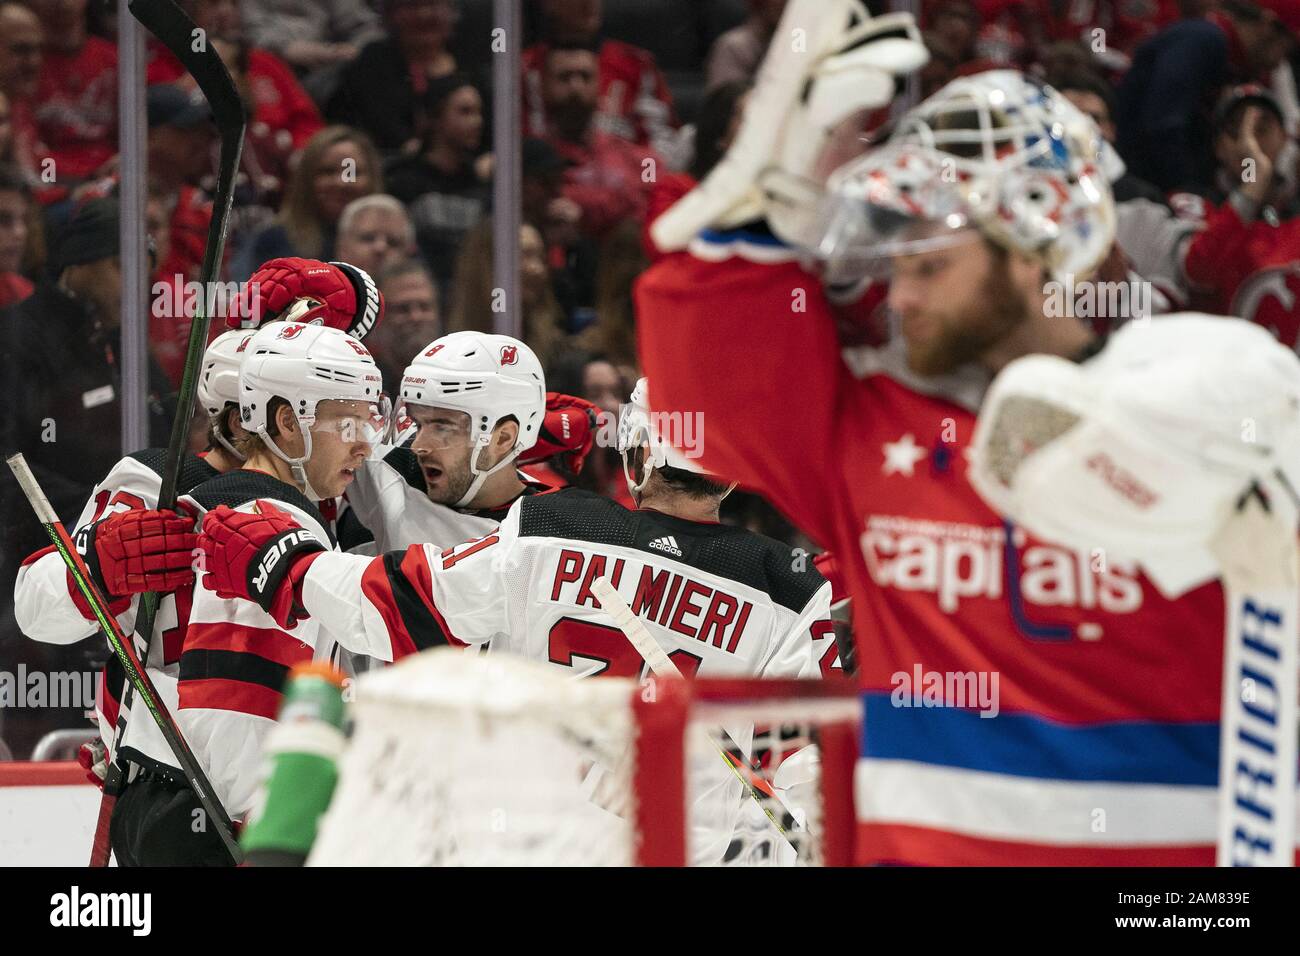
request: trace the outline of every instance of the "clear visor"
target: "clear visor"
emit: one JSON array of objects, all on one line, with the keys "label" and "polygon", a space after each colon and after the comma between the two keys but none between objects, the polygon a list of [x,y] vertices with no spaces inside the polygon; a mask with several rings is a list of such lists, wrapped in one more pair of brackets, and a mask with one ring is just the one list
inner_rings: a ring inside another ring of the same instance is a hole
[{"label": "clear visor", "polygon": [[406,402],[398,405],[394,421],[394,443],[399,445],[416,436],[422,447],[438,450],[444,450],[469,446],[471,438],[471,424],[469,415],[460,411]]},{"label": "clear visor", "polygon": [[391,415],[391,401],[384,396],[379,402],[347,401],[323,401],[317,406],[315,419],[311,426],[313,434],[336,434],[343,443],[365,442],[373,447],[382,443],[390,431]]}]

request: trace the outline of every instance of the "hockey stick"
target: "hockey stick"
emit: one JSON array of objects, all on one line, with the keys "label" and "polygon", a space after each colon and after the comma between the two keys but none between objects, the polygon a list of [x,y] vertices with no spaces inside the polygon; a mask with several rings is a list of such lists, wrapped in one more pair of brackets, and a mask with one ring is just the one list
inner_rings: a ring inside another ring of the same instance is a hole
[{"label": "hockey stick", "polygon": [[215,822],[220,835],[235,864],[241,862],[242,854],[234,839],[231,821],[212,789],[211,785],[172,717],[167,711],[132,642],[123,632],[115,617],[107,609],[107,602],[94,584],[86,565],[43,492],[21,452],[6,461],[80,591],[94,612],[101,629],[126,673],[130,683],[138,692],[153,716],[208,817]]},{"label": "hockey stick", "polygon": [[[592,583],[592,592],[600,602],[603,610],[610,615],[656,676],[682,678],[682,674],[657,641],[634,614],[606,577],[601,576]],[[747,778],[725,748],[710,740],[725,763],[774,827],[797,854],[798,848],[769,806],[769,802],[775,802],[785,813],[790,812],[775,794],[766,795]],[[720,728],[725,743],[740,753],[745,753],[724,728]]]},{"label": "hockey stick", "polygon": [[[236,178],[242,151],[246,120],[244,105],[223,61],[204,35],[173,0],[129,0],[131,14],[175,55],[195,80],[208,103],[219,132],[221,147],[216,190],[200,276],[202,293],[198,298],[197,311],[191,326],[175,414],[166,453],[157,508],[161,511],[175,506],[181,457],[188,437],[190,410],[194,404],[199,368],[206,345],[211,316],[207,315],[207,299],[223,258]],[[100,810],[91,866],[108,865],[107,822],[123,784],[123,773],[116,758],[132,703],[133,684],[129,680],[123,690]],[[142,635],[145,661],[148,657],[160,595],[152,591],[142,595],[135,633]]]}]

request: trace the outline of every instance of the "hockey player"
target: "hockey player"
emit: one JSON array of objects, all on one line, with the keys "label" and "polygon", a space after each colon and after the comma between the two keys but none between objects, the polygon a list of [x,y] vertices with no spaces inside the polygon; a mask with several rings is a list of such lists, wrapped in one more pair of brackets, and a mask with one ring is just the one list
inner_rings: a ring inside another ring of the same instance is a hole
[{"label": "hockey player", "polygon": [[[314,541],[333,543],[333,536],[315,503],[341,495],[383,431],[380,372],[367,351],[355,338],[329,326],[276,322],[247,337],[239,378],[241,419],[248,434],[234,446],[246,459],[240,468],[196,485],[182,501],[200,511],[223,505],[254,515],[259,501],[291,515]],[[176,597],[190,604],[179,660],[177,721],[231,818],[239,821],[250,808],[262,739],[276,716],[284,673],[297,662],[336,656],[334,642],[320,640],[317,621],[297,623],[291,617],[276,619],[254,607],[225,600],[208,591],[192,588]],[[175,860],[192,864],[219,864],[227,858],[219,839],[210,827],[195,833],[191,818],[199,803],[187,786],[150,777],[129,787],[114,812],[114,849],[122,860],[168,851]]]},{"label": "hockey player", "polygon": [[[486,533],[502,521],[511,504],[520,497],[551,490],[551,486],[527,475],[517,467],[524,461],[539,461],[558,453],[571,455],[576,472],[595,438],[595,408],[581,399],[546,392],[543,369],[531,348],[515,338],[464,330],[435,340],[415,356],[403,375],[397,421],[407,425],[396,446],[363,467],[346,495],[351,509],[375,537],[377,553],[405,548],[418,542],[446,548]],[[413,429],[414,440],[403,442]]]},{"label": "hockey player", "polygon": [[[140,593],[151,590],[166,593],[193,582],[194,518],[156,510],[165,449],[145,449],[122,458],[96,486],[74,527],[74,539],[126,634],[132,632]],[[233,445],[245,434],[238,415],[238,348],[252,333],[235,330],[218,335],[205,351],[197,389],[198,400],[209,417],[209,449],[200,455],[185,454],[177,486],[182,493],[215,476],[239,467],[243,460]],[[71,644],[97,632],[94,615],[52,545],[25,559],[15,586],[15,615],[22,633],[44,643]],[[180,775],[173,754],[143,704],[136,697],[116,755],[110,754],[125,675],[116,657],[110,657],[101,676],[98,715],[101,740],[82,757],[99,779],[103,779],[109,760],[120,759],[130,782],[140,773]],[[159,606],[146,667],[165,704],[174,712],[176,705],[176,676],[187,605],[168,593]]]},{"label": "hockey player", "polygon": [[[835,665],[836,651],[829,615],[830,587],[812,565],[772,539],[718,522],[720,504],[731,488],[670,446],[648,407],[644,379],[620,420],[619,443],[638,510],[632,512],[606,498],[575,489],[518,497],[499,526],[481,539],[444,549],[424,544],[374,557],[328,554],[323,543],[303,545],[299,521],[264,504],[256,517],[218,508],[207,515],[199,542],[205,553],[205,587],[250,599],[275,613],[314,620],[332,636],[364,635],[373,655],[395,659],[435,645],[476,646],[491,642],[491,653],[509,653],[549,662],[580,677],[603,675],[635,677],[646,671],[643,659],[601,608],[591,589],[596,578],[606,575],[685,675],[813,677]],[[258,574],[266,559],[289,549],[288,558],[268,575]],[[708,851],[720,857],[725,841]]]},{"label": "hockey player", "polygon": [[[856,795],[860,861],[930,864],[1209,864],[1214,861],[1223,599],[1220,583],[1186,566],[1181,597],[1171,600],[1130,562],[1037,541],[988,507],[968,481],[965,450],[991,373],[1019,355],[1038,352],[1079,359],[1098,347],[1083,321],[1048,305],[1063,280],[1084,279],[1105,254],[1114,231],[1111,197],[1098,168],[1099,133],[1053,91],[1008,70],[956,80],[902,119],[888,144],[834,173],[818,206],[813,153],[830,112],[814,113],[828,92],[854,88],[880,105],[894,90],[890,74],[906,67],[900,39],[879,37],[880,20],[846,27],[856,3],[792,0],[780,30],[809,29],[809,52],[796,56],[774,43],[731,152],[715,174],[654,225],[657,242],[678,252],[643,275],[637,291],[642,356],[661,411],[703,414],[704,464],[766,495],[838,558],[852,597],[866,727]],[[890,305],[900,318],[900,335],[886,349],[840,352],[820,279],[865,274],[879,267],[890,275]],[[826,59],[854,40],[856,84]],[[756,189],[759,180],[803,189]],[[791,418],[790,388],[798,390],[797,417]],[[803,254],[818,260],[816,272],[799,264]],[[772,423],[790,421],[775,441]]]}]

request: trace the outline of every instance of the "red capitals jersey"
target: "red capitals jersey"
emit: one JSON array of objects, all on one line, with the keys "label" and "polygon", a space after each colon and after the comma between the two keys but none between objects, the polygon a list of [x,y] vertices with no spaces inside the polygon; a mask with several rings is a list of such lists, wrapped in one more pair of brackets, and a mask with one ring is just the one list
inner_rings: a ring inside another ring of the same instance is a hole
[{"label": "red capitals jersey", "polygon": [[41,139],[55,162],[58,181],[65,184],[87,178],[116,153],[117,125],[117,53],[115,45],[99,37],[89,36],[80,50],[70,55],[46,48],[35,104],[35,118]]},{"label": "red capitals jersey", "polygon": [[1186,568],[1190,591],[1171,601],[1131,564],[1038,541],[990,510],[968,482],[966,452],[988,375],[972,369],[942,380],[920,380],[909,374],[895,349],[861,349],[843,358],[822,286],[771,235],[712,233],[648,270],[636,289],[641,352],[657,414],[700,416],[704,467],[762,493],[836,556],[851,595],[865,725],[856,789],[860,861],[926,864],[1213,864],[1215,852],[1224,602],[1220,585],[1201,569]]},{"label": "red capitals jersey", "polygon": [[1239,316],[1267,328],[1286,346],[1300,350],[1300,219],[1286,219],[1275,225],[1261,219],[1245,222],[1230,202],[1206,210],[1204,230],[1192,237],[1185,254],[1184,269],[1189,280],[1209,295],[1211,312]]}]

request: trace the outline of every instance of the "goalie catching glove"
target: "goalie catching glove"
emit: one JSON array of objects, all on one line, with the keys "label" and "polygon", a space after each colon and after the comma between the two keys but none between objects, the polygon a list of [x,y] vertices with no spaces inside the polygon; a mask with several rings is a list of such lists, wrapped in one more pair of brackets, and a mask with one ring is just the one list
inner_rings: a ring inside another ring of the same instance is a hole
[{"label": "goalie catching glove", "polygon": [[279,320],[311,324],[325,324],[362,340],[384,315],[384,300],[373,280],[364,270],[345,262],[331,262],[293,257],[283,257],[267,261],[251,276],[243,291],[238,310],[228,320],[233,329],[245,324],[253,327]]},{"label": "goalie catching glove", "polygon": [[238,512],[222,504],[206,514],[197,540],[206,561],[202,584],[223,599],[238,598],[256,603],[283,628],[290,629],[307,616],[298,599],[298,589],[315,556],[328,550],[312,533],[295,523],[288,513],[266,501],[258,501],[255,513]]},{"label": "goalie catching glove", "polygon": [[[194,577],[193,565],[197,543],[193,516],[166,511],[136,509],[114,514],[81,529],[76,536],[76,548],[83,558],[94,582],[109,603],[109,611],[115,615],[126,612],[131,595],[149,591],[170,592],[192,581]],[[69,571],[69,591],[84,616],[93,621],[94,614],[73,581]]]}]

